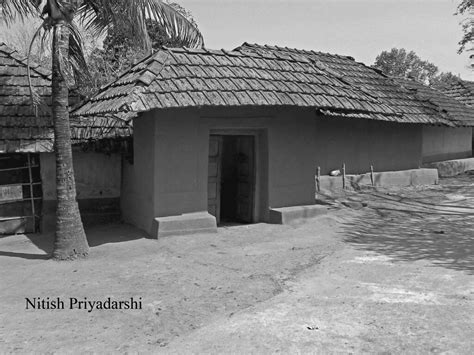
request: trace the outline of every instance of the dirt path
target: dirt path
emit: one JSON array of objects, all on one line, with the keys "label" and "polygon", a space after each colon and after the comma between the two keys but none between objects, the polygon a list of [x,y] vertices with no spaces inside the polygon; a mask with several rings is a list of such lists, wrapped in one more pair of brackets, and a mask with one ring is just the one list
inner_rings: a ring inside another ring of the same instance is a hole
[{"label": "dirt path", "polygon": [[427,353],[473,354],[474,350],[474,284],[472,275],[453,270],[437,267],[426,261],[402,261],[374,252],[345,248],[324,259],[320,264],[304,271],[298,279],[287,283],[288,288],[282,293],[273,298],[232,316],[223,318],[183,338],[171,343],[167,349],[171,353],[273,353],[277,352],[288,353]]},{"label": "dirt path", "polygon": [[[368,202],[370,208],[335,210],[330,214],[296,226],[255,225],[220,228],[219,233],[164,238],[157,241],[145,238],[138,230],[122,225],[105,226],[88,232],[93,255],[87,260],[69,263],[57,263],[45,259],[51,244],[51,236],[13,236],[0,238],[0,318],[0,352],[106,352],[223,353],[313,352],[326,353],[350,352],[405,353],[474,353],[474,304],[473,215],[468,210],[474,207],[474,176],[445,181],[443,186],[370,195],[359,194],[345,197]],[[137,298],[141,297],[144,309],[138,310],[25,310],[25,297],[86,297],[91,300]]]}]

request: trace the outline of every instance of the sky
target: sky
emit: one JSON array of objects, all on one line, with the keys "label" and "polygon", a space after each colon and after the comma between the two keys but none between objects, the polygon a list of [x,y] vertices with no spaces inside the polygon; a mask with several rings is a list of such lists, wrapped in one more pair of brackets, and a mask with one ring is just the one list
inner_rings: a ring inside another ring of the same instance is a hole
[{"label": "sky", "polygon": [[[440,71],[449,71],[468,80],[474,80],[474,70],[468,68],[469,56],[467,52],[457,55],[458,43],[462,36],[459,16],[454,16],[457,4],[462,0],[173,0],[191,11],[203,34],[206,47],[214,49],[233,49],[244,42],[275,45],[304,49],[309,49],[354,57],[358,61],[372,66],[377,55],[394,47],[415,51],[422,59],[430,61],[439,67]],[[18,28],[0,28],[0,40],[12,43],[20,43],[26,49],[36,26],[26,27],[20,24]]]},{"label": "sky", "polygon": [[468,80],[474,80],[474,72],[467,68],[470,56],[466,53],[457,55],[457,44],[462,36],[459,16],[454,16],[459,0],[175,0],[182,6],[191,11],[203,34],[206,47],[214,49],[233,49],[244,42],[276,45],[307,49],[352,56],[358,61],[371,65],[380,52],[396,47],[415,51],[422,59],[430,61],[439,67],[441,71],[450,71]]}]

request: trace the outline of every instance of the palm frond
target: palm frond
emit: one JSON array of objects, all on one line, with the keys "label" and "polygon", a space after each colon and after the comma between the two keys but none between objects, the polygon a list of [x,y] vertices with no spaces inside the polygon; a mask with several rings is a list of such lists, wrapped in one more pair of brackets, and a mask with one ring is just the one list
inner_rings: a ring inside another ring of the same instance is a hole
[{"label": "palm frond", "polygon": [[32,84],[31,75],[31,63],[32,51],[35,41],[39,38],[39,53],[42,54],[46,52],[46,46],[51,44],[51,32],[52,27],[49,25],[47,20],[42,23],[42,24],[35,32],[30,43],[27,56],[27,74],[30,96],[30,101],[34,111],[35,117],[38,117],[39,112],[44,113],[48,112],[49,108],[47,104],[42,100],[40,95]]},{"label": "palm frond", "polygon": [[146,20],[151,19],[157,22],[163,26],[170,37],[179,38],[189,47],[197,47],[202,46],[204,42],[202,35],[197,27],[182,14],[170,5],[160,0],[123,0],[119,1],[109,0],[85,0],[79,10],[82,21],[87,29],[91,30],[94,35],[98,36],[102,34],[112,25],[126,18],[132,26],[131,31],[133,35],[147,50],[151,50],[151,43],[146,28]]},{"label": "palm frond", "polygon": [[69,25],[69,57],[72,68],[76,82],[84,80],[89,78],[90,76],[89,72],[84,55],[83,44],[83,39],[79,29],[75,23],[71,22]]},{"label": "palm frond", "polygon": [[0,0],[0,19],[7,23],[7,24],[12,22],[18,18],[23,19],[28,16],[37,13],[37,11],[33,1],[27,0]]},{"label": "palm frond", "polygon": [[[160,2],[148,0],[141,0],[149,6],[149,12],[151,18],[162,24],[172,38],[180,38],[183,42],[187,43],[187,47],[195,48],[204,46],[204,40],[202,35],[196,25],[189,21],[186,17],[176,10],[174,6],[161,1]],[[183,26],[182,21],[186,21],[191,26]]]},{"label": "palm frond", "polygon": [[33,86],[32,84],[31,77],[31,68],[30,57],[31,59],[33,45],[36,39],[37,38],[44,27],[43,23],[35,32],[29,46],[27,58],[27,74],[29,89],[31,105],[32,105],[34,111],[35,117],[38,117],[38,108],[41,103],[40,96]]}]

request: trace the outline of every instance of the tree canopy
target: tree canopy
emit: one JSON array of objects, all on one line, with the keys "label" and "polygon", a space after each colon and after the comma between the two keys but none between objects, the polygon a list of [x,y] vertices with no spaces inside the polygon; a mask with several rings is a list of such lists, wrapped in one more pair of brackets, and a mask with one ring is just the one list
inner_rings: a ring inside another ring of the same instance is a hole
[{"label": "tree canopy", "polygon": [[456,75],[450,72],[440,72],[438,67],[434,64],[428,61],[422,59],[413,51],[408,51],[404,49],[393,48],[389,51],[383,51],[377,56],[373,66],[389,76],[408,78],[415,80],[424,84],[428,84],[434,86],[444,86],[454,81],[458,81],[459,79]]},{"label": "tree canopy", "polygon": [[469,51],[474,51],[473,45],[474,41],[474,4],[472,0],[462,0],[458,6],[457,9],[456,15],[462,16],[464,17],[461,23],[463,34],[462,38],[459,42],[459,48],[458,53],[461,53],[466,50]]}]

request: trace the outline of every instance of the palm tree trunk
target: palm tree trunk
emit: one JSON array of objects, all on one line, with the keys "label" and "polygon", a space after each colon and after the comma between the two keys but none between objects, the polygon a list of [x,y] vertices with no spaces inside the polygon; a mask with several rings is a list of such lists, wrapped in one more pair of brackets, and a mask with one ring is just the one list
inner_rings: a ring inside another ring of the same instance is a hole
[{"label": "palm tree trunk", "polygon": [[52,112],[55,138],[57,203],[56,218],[56,230],[54,246],[52,257],[59,260],[71,259],[88,256],[89,248],[83,227],[76,198],[76,193],[71,144],[71,136],[68,107],[68,89],[66,81],[66,63],[68,59],[69,33],[67,26],[60,22],[54,25],[53,33],[52,74]]}]

